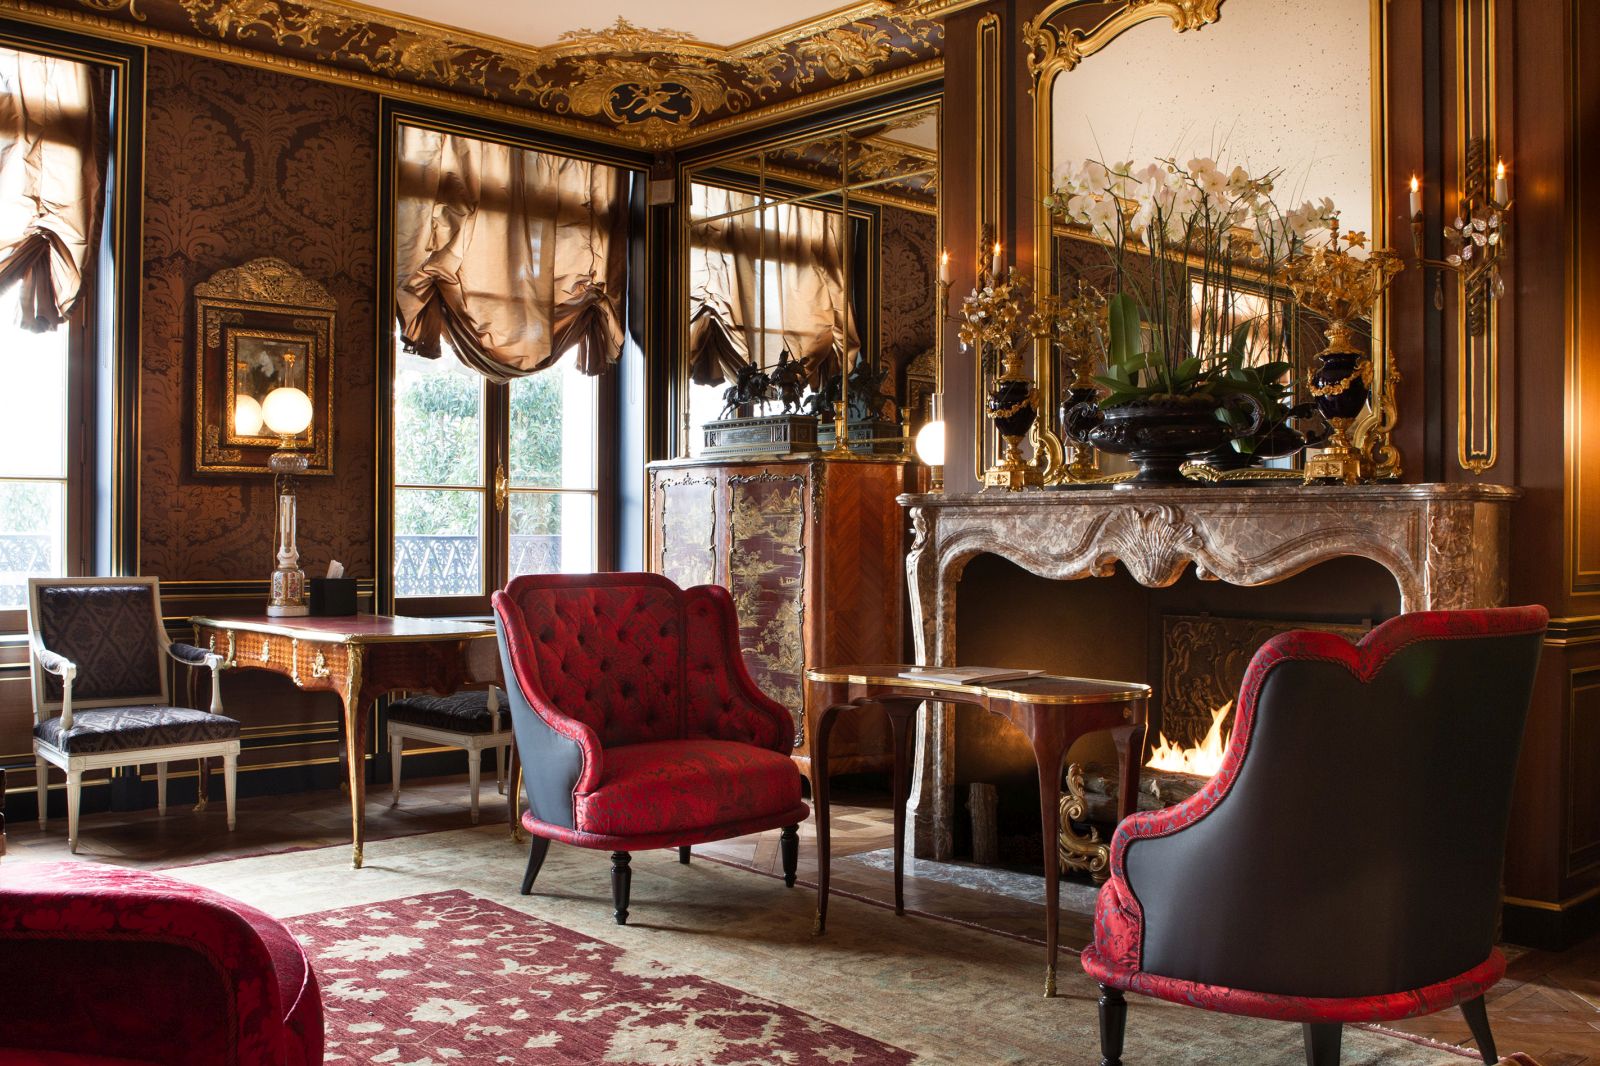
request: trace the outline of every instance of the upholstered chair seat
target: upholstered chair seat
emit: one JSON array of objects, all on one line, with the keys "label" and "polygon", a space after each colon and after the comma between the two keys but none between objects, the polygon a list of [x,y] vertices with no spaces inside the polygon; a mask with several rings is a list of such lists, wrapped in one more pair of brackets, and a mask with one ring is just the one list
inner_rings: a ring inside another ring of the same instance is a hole
[{"label": "upholstered chair seat", "polygon": [[1294,632],[1271,639],[1255,654],[1240,690],[1232,737],[1219,772],[1190,800],[1124,820],[1112,838],[1109,881],[1098,891],[1094,941],[1082,954],[1083,967],[1099,984],[1103,1064],[1120,1063],[1128,991],[1220,1012],[1302,1023],[1309,1066],[1335,1066],[1344,1023],[1389,1021],[1461,1006],[1486,1064],[1498,1062],[1483,998],[1506,968],[1495,941],[1512,785],[1547,619],[1543,607],[1406,614],[1378,626],[1356,646],[1328,633]]},{"label": "upholstered chair seat", "polygon": [[387,726],[391,755],[392,806],[398,805],[400,796],[404,741],[409,738],[435,744],[465,749],[468,760],[471,822],[479,823],[481,763],[483,750],[493,751],[497,791],[503,793],[512,734],[504,694],[497,688],[463,690],[444,696],[412,694],[391,703],[387,712]]},{"label": "upholstered chair seat", "polygon": [[147,705],[76,711],[71,728],[65,727],[59,714],[35,725],[33,736],[69,754],[121,751],[133,749],[236,739],[240,734],[240,722],[204,711],[157,705]]},{"label": "upholstered chair seat", "polygon": [[389,704],[388,720],[466,733],[493,733],[509,727],[509,715],[501,698],[496,700],[498,706],[490,708],[491,692],[468,690],[441,697],[424,694],[408,696]]},{"label": "upholstered chair seat", "polygon": [[526,788],[527,809],[521,823],[533,836],[522,892],[529,893],[552,840],[612,852],[615,919],[623,924],[628,913],[630,851],[675,846],[686,863],[691,845],[779,827],[785,882],[794,883],[798,847],[797,824],[809,814],[791,753],[795,729],[789,711],[758,690],[744,666],[733,604],[726,590],[711,585],[684,589],[653,573],[520,576],[494,596],[504,670]]},{"label": "upholstered chair seat", "polygon": [[[236,822],[236,772],[241,723],[222,714],[220,675],[227,664],[216,652],[170,641],[165,629],[156,577],[119,577],[115,578],[32,578],[28,582],[30,662],[35,721],[33,736],[39,825],[45,829],[49,807],[48,778],[50,765],[65,771],[69,850],[76,851],[83,775],[86,771],[155,764],[158,812],[166,810],[168,763],[178,760],[198,759],[203,779],[208,757],[220,757],[223,761],[228,829]],[[211,695],[209,711],[174,706],[169,694],[168,662],[185,667],[191,679],[197,669],[209,670]]]}]

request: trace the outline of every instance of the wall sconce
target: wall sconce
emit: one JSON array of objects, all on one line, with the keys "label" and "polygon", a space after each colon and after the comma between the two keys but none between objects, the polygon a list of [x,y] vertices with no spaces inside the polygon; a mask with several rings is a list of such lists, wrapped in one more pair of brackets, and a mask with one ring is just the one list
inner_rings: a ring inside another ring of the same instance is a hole
[{"label": "wall sconce", "polygon": [[296,536],[296,504],[294,476],[305,472],[308,466],[306,454],[296,450],[292,439],[305,432],[312,422],[313,406],[306,392],[294,387],[281,387],[270,391],[261,403],[261,417],[267,428],[279,437],[279,447],[269,458],[269,468],[275,475],[277,564],[271,575],[267,615],[272,616],[297,616],[309,614],[305,575],[300,568]]},{"label": "wall sconce", "polygon": [[[1508,230],[1507,218],[1511,205],[1505,161],[1496,162],[1491,192],[1482,189],[1482,178],[1469,182],[1453,223],[1444,227],[1445,255],[1443,261],[1425,258],[1423,231],[1424,223],[1420,179],[1411,177],[1409,194],[1414,254],[1419,265],[1436,271],[1433,303],[1438,311],[1444,308],[1443,275],[1448,271],[1460,280],[1467,332],[1472,337],[1483,336],[1487,322],[1487,303],[1505,295],[1505,284],[1500,271],[1500,259],[1506,254]],[[1468,174],[1481,174],[1483,167],[1469,165]],[[1473,141],[1473,148],[1481,154],[1481,142]]]}]

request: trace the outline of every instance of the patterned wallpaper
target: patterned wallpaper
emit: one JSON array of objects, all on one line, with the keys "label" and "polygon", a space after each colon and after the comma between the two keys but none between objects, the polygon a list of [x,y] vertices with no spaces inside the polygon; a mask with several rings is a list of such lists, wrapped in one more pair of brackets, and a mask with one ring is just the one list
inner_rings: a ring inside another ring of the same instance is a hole
[{"label": "patterned wallpaper", "polygon": [[905,364],[932,347],[937,277],[936,218],[931,215],[895,208],[884,207],[881,214],[880,289],[880,349],[887,357],[897,382]]},{"label": "patterned wallpaper", "polygon": [[148,72],[142,379],[141,570],[168,579],[262,579],[272,567],[273,496],[270,476],[198,477],[192,473],[193,286],[221,268],[266,255],[278,256],[324,284],[339,302],[334,354],[334,475],[301,479],[299,493],[301,562],[309,574],[321,574],[330,556],[343,561],[352,577],[373,576],[374,506],[374,325],[377,99],[364,92],[152,48]]}]

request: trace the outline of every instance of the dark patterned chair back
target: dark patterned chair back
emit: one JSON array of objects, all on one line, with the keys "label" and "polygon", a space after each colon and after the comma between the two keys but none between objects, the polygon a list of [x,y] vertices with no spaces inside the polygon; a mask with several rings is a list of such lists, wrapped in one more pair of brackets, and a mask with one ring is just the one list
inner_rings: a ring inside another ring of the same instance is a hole
[{"label": "dark patterned chair back", "polygon": [[593,729],[605,747],[681,738],[684,734],[683,711],[684,593],[668,579],[652,574],[627,573],[582,575],[536,575],[516,577],[504,592],[521,612],[540,687],[551,704]]},{"label": "dark patterned chair back", "polygon": [[[160,626],[159,599],[155,579],[128,578],[120,579],[76,579],[70,582],[31,581],[29,631],[45,648],[74,662],[78,669],[72,691],[74,707],[108,703],[127,704],[168,702]],[[39,681],[35,691],[42,717],[45,708],[58,708],[63,695],[60,677],[35,668]]]},{"label": "dark patterned chair back", "polygon": [[1487,959],[1494,944],[1512,785],[1543,636],[1545,613],[1540,607],[1410,614],[1383,624],[1356,646],[1328,633],[1295,632],[1272,639],[1255,655],[1241,691],[1235,732],[1222,770],[1206,789],[1223,791],[1220,800],[1180,832],[1129,842],[1123,862],[1146,915],[1163,915],[1144,931],[1143,970],[1202,983],[1300,996],[1355,997],[1419,988],[1462,973]]}]

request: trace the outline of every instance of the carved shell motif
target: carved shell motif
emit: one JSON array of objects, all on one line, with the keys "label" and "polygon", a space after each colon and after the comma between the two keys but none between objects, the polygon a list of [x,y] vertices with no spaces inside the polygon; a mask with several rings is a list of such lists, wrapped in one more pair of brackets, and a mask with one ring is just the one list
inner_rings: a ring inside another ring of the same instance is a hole
[{"label": "carved shell motif", "polygon": [[1203,539],[1177,506],[1162,504],[1152,507],[1134,507],[1118,511],[1109,517],[1099,537],[1106,547],[1096,555],[1093,569],[1095,576],[1111,576],[1119,560],[1138,583],[1148,587],[1164,587],[1175,582],[1203,545]]}]

